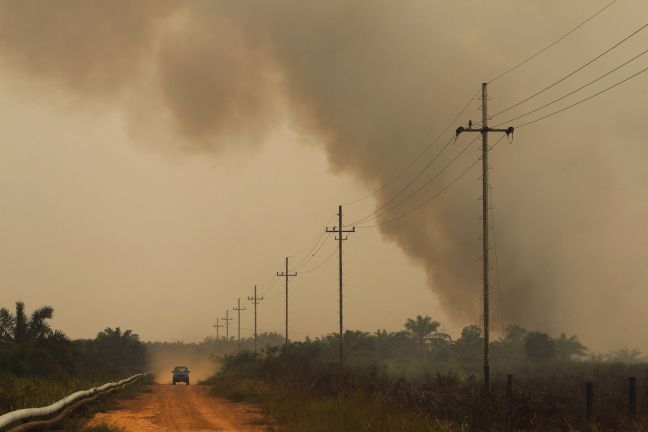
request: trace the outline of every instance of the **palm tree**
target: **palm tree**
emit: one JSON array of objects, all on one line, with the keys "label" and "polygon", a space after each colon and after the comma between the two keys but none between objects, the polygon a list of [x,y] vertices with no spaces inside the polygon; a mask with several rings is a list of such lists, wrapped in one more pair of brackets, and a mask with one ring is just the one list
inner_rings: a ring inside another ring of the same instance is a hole
[{"label": "palm tree", "polygon": [[415,320],[408,319],[405,324],[405,328],[409,333],[410,336],[418,346],[421,353],[424,351],[425,345],[430,338],[432,334],[436,333],[440,325],[440,322],[433,321],[431,317],[426,315],[425,317],[418,315]]},{"label": "palm tree", "polygon": [[103,331],[97,334],[95,347],[96,348],[94,361],[98,368],[106,370],[121,371],[125,370],[136,371],[143,369],[147,360],[146,355],[146,348],[140,340],[138,335],[129,330],[122,331],[120,327],[113,329],[108,327]]},{"label": "palm tree", "polygon": [[29,318],[27,316],[25,312],[25,307],[23,302],[19,301],[16,304],[16,310],[14,315],[5,308],[0,308],[0,341],[7,342],[19,342],[39,340],[45,339],[53,334],[52,330],[46,320],[53,318],[54,309],[49,306],[44,306],[34,310]]},{"label": "palm tree", "polygon": [[626,348],[616,350],[610,355],[610,360],[614,362],[627,363],[636,363],[640,361],[641,352],[637,349],[629,350],[626,346]]},{"label": "palm tree", "polygon": [[561,360],[569,360],[575,357],[582,357],[586,356],[587,352],[587,348],[579,341],[576,335],[572,335],[571,337],[567,337],[564,333],[561,333],[560,337],[554,340],[556,352]]}]

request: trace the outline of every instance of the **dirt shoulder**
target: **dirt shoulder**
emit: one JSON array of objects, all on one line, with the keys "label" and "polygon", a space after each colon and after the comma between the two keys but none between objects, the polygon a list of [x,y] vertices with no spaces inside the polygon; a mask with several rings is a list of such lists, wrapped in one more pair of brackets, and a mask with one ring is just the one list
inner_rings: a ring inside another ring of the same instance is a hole
[{"label": "dirt shoulder", "polygon": [[260,425],[262,418],[258,410],[251,405],[240,403],[235,403],[210,395],[210,387],[198,385],[193,386],[153,384],[149,386],[147,391],[140,394],[134,399],[120,402],[118,409],[110,412],[98,413],[88,422],[87,426],[95,426],[103,423],[129,431],[213,431],[260,432],[268,429]]}]

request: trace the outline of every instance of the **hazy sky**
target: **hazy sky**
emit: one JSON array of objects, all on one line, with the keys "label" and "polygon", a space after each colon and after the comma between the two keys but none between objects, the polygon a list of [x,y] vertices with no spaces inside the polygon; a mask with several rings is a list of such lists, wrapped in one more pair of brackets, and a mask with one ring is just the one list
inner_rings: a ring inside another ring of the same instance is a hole
[{"label": "hazy sky", "polygon": [[[56,311],[55,325],[73,337],[90,337],[108,325],[132,328],[145,339],[194,341],[215,333],[211,325],[257,284],[265,299],[260,306],[260,330],[283,331],[283,281],[272,276],[283,269],[284,256],[302,251],[333,221],[338,205],[365,195],[398,172],[440,132],[484,82],[557,38],[607,3],[596,1],[319,2],[93,1],[69,0],[49,3],[0,1],[0,57],[2,64],[0,123],[3,133],[0,157],[0,304],[7,306],[22,298],[30,308],[49,303]],[[648,349],[637,333],[648,324],[643,308],[648,298],[648,245],[645,159],[647,76],[641,76],[583,105],[516,132],[514,142],[501,141],[491,159],[498,262],[493,291],[495,330],[510,322],[551,332],[577,333],[588,346],[601,350],[630,345]],[[345,243],[345,310],[347,327],[368,330],[400,328],[407,317],[429,314],[455,336],[463,325],[480,323],[480,171],[473,170],[426,208],[381,229],[361,229]],[[648,8],[643,2],[621,0],[542,56],[489,86],[492,115],[579,67],[644,24]],[[337,263],[333,258],[316,271],[291,278],[291,330],[295,338],[334,332],[337,327]],[[648,29],[550,91],[492,122],[504,121],[571,91],[646,49]],[[451,131],[404,176],[369,199],[344,207],[350,223],[388,201],[448,140]],[[435,194],[479,156],[475,145],[411,201],[378,219],[383,222]],[[647,66],[648,54],[573,97],[573,101],[606,87]],[[468,136],[449,148],[413,186],[418,186],[469,144]],[[331,238],[302,270],[313,268],[335,251]],[[456,126],[481,117],[476,98]],[[245,300],[243,335],[251,335],[251,305]]]}]

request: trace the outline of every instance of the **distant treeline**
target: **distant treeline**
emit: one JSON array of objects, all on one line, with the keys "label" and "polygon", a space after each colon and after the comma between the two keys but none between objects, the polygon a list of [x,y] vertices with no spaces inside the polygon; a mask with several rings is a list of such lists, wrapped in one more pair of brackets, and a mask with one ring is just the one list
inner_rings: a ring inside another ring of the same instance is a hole
[{"label": "distant treeline", "polygon": [[[491,392],[485,395],[481,379],[483,336],[479,326],[466,326],[456,340],[439,330],[440,325],[429,316],[406,320],[403,331],[391,332],[381,330],[374,333],[346,331],[343,338],[344,366],[339,365],[339,336],[335,334],[278,347],[265,347],[260,356],[246,350],[225,356],[219,373],[205,382],[213,386],[213,393],[235,400],[255,401],[285,431],[313,430],[444,431],[526,430],[533,431],[596,430],[617,431],[648,430],[648,410],[641,408],[635,418],[629,417],[628,384],[631,376],[640,387],[635,406],[648,407],[648,366],[640,357],[639,351],[624,349],[605,355],[592,354],[575,336],[562,334],[557,337],[511,325],[506,328],[502,337],[491,342]],[[585,383],[594,387],[592,422],[586,419]]]},{"label": "distant treeline", "polygon": [[17,302],[13,312],[5,308],[0,308],[0,372],[16,376],[45,377],[49,378],[67,376],[74,374],[79,375],[111,378],[120,377],[145,370],[147,363],[147,352],[145,346],[139,339],[138,335],[129,330],[123,331],[119,328],[107,328],[97,334],[96,338],[84,340],[71,340],[61,331],[52,329],[48,323],[55,311],[49,305],[38,308],[28,315],[23,302]]},{"label": "distant treeline", "polygon": [[[240,342],[235,338],[231,337],[229,340],[224,337],[219,338],[207,337],[201,341],[193,343],[186,343],[182,341],[170,342],[147,342],[145,343],[150,352],[185,352],[193,354],[200,354],[214,358],[240,351],[254,351],[254,337],[241,338]],[[284,336],[276,332],[265,332],[259,334],[257,338],[257,347],[264,350],[270,347],[278,347],[284,345]]]},{"label": "distant treeline", "polygon": [[[482,366],[483,338],[481,327],[474,325],[465,326],[457,340],[441,331],[441,324],[426,315],[406,320],[402,331],[378,330],[372,333],[348,329],[343,337],[344,354],[347,362],[363,364],[378,362],[398,373],[405,373],[432,368],[445,371],[453,370],[470,374],[479,372]],[[556,338],[540,331],[529,331],[517,325],[508,325],[502,336],[492,341],[490,347],[492,363],[495,368],[510,372],[516,368],[556,362],[582,361],[632,363],[643,361],[639,350],[626,348],[602,354],[592,352],[574,335],[560,334]],[[174,352],[182,356],[183,352],[188,357],[198,355],[214,359],[237,352],[254,350],[254,337],[242,338],[240,343],[234,338],[213,338],[209,337],[198,343],[168,342],[147,342],[146,345],[152,356]],[[290,353],[316,362],[335,363],[339,360],[339,334],[332,333],[323,337],[307,338],[302,341],[290,341]],[[257,347],[259,354],[273,356],[282,352],[285,340],[282,334],[273,332],[258,334]]]},{"label": "distant treeline", "polygon": [[[454,340],[447,334],[440,331],[440,324],[428,316],[419,316],[406,320],[403,331],[389,332],[381,329],[373,333],[347,330],[343,339],[344,356],[347,362],[364,364],[379,361],[388,367],[393,367],[400,373],[420,366],[427,370],[432,366],[439,370],[454,370],[477,374],[481,367],[483,344],[482,330],[479,326],[471,325],[464,328],[459,338]],[[492,364],[503,371],[510,371],[517,367],[525,367],[529,365],[580,360],[632,363],[641,361],[639,349],[622,349],[605,354],[597,354],[592,352],[574,335],[561,334],[557,337],[552,337],[546,333],[538,331],[529,331],[517,325],[509,325],[501,338],[492,341],[490,345]],[[290,343],[291,354],[323,362],[337,362],[339,357],[339,337],[336,333],[323,337]]]}]

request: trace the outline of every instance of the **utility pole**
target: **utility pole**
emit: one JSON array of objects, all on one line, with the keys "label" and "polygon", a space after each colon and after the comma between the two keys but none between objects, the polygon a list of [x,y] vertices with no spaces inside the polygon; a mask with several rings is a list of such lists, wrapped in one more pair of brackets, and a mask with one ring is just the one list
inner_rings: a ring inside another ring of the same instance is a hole
[{"label": "utility pole", "polygon": [[457,136],[463,132],[477,132],[482,134],[482,226],[483,232],[482,236],[483,244],[483,324],[484,337],[483,358],[483,381],[485,393],[489,393],[490,387],[489,346],[489,253],[489,232],[490,228],[489,221],[489,194],[488,137],[488,132],[503,132],[508,136],[514,132],[514,128],[510,127],[506,129],[497,129],[488,127],[487,103],[488,99],[487,92],[487,83],[482,83],[482,121],[481,128],[473,128],[471,121],[468,128],[460,127],[455,131]]},{"label": "utility pole", "polygon": [[342,206],[339,204],[338,219],[338,227],[326,228],[326,233],[335,233],[338,235],[334,238],[339,241],[339,361],[340,367],[342,367],[344,358],[343,343],[343,262],[342,255],[343,241],[347,240],[348,236],[343,236],[343,233],[348,233],[355,232],[355,226],[350,229],[343,229],[343,219]]},{"label": "utility pole", "polygon": [[288,328],[288,293],[289,277],[297,276],[297,272],[290,273],[288,269],[289,269],[288,264],[288,256],[285,259],[285,272],[277,272],[275,276],[285,277],[285,347],[287,348],[289,343]]},{"label": "utility pole", "polygon": [[245,307],[241,308],[240,303],[240,298],[238,298],[238,303],[237,307],[234,307],[233,310],[236,311],[238,316],[237,321],[238,328],[237,335],[237,341],[238,349],[240,349],[240,326],[241,322],[240,318],[241,312],[242,311],[247,309]]},{"label": "utility pole", "polygon": [[220,318],[226,322],[226,339],[229,343],[229,321],[231,321],[233,319],[229,317],[229,310],[226,310],[226,317],[224,318]]},{"label": "utility pole", "polygon": [[257,352],[257,306],[262,299],[263,301],[263,297],[257,297],[257,287],[255,284],[254,289],[254,295],[255,296],[251,297],[248,296],[248,300],[252,301],[252,302],[254,306],[254,347],[255,355]]},{"label": "utility pole", "polygon": [[219,334],[219,329],[225,327],[221,324],[219,324],[219,318],[217,318],[217,322],[216,325],[212,326],[216,328],[217,336],[217,341],[221,340],[220,339]]}]

